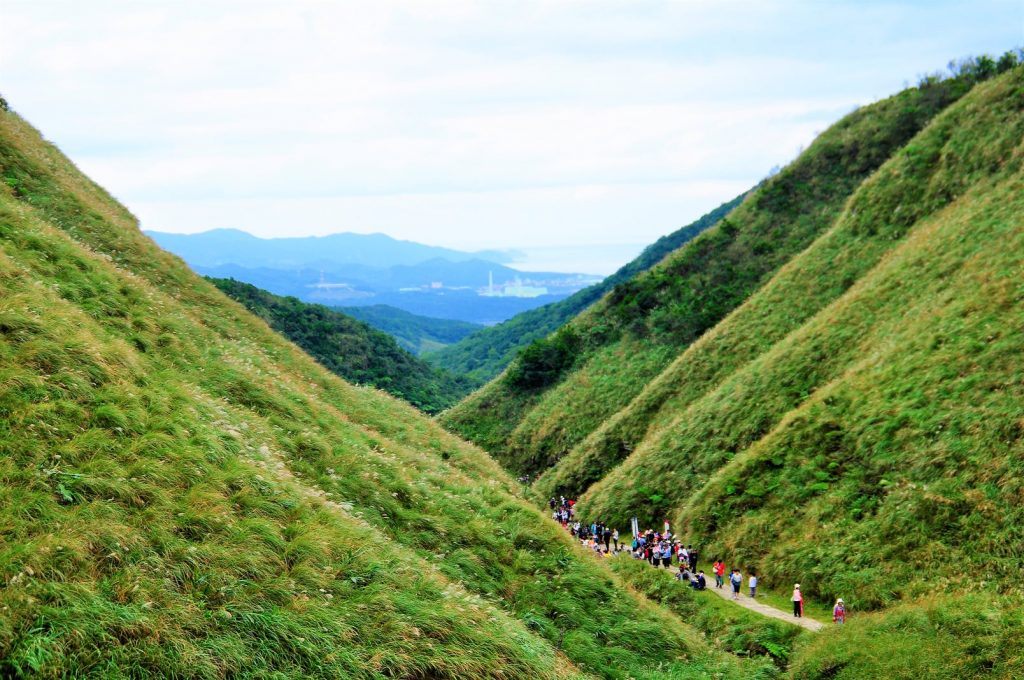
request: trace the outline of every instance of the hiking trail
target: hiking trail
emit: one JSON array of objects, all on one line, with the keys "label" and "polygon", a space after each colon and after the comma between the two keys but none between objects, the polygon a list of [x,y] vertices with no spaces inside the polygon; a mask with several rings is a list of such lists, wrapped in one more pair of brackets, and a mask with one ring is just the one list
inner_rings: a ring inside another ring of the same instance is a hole
[{"label": "hiking trail", "polygon": [[712,583],[707,586],[706,591],[715,593],[720,597],[734,604],[768,617],[784,621],[801,627],[814,632],[820,631],[826,624],[806,616],[798,618],[789,613],[776,608],[756,598],[751,598],[742,592],[738,600],[732,600],[732,590],[727,581],[725,586],[720,589],[715,587]]}]

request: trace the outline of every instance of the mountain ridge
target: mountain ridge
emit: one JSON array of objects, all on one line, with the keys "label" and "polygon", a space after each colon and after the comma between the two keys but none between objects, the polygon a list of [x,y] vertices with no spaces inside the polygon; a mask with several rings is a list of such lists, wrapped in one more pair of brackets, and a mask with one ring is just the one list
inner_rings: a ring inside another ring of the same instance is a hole
[{"label": "mountain ridge", "polygon": [[[827,229],[857,186],[938,112],[969,90],[973,80],[953,79],[922,88],[912,88],[850,113],[821,134],[803,154],[752,192],[726,217],[649,270],[622,283],[548,339],[536,341],[505,373],[440,417],[446,426],[484,447],[516,474],[537,474],[558,463],[605,422],[630,403],[682,350],[725,317],[792,257]],[[592,482],[629,453],[628,447],[603,447],[602,465],[585,469]],[[536,376],[523,383],[522,375]]]},{"label": "mountain ridge", "polygon": [[434,258],[440,258],[455,262],[477,258],[506,264],[515,258],[514,251],[489,250],[472,252],[422,244],[411,240],[398,239],[379,232],[372,233],[340,232],[319,236],[289,237],[260,237],[239,229],[221,228],[193,233],[164,232],[146,229],[144,233],[166,249],[178,254],[188,261],[205,266],[213,266],[230,263],[246,266],[260,266],[289,267],[318,262],[341,264],[357,263],[370,266],[381,267],[416,264]]}]

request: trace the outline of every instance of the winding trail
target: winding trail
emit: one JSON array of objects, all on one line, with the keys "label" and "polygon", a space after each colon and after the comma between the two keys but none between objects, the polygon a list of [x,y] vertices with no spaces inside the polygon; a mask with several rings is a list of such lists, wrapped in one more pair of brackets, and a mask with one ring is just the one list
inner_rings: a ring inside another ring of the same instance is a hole
[{"label": "winding trail", "polygon": [[732,590],[727,581],[725,586],[720,589],[715,587],[712,581],[705,590],[714,593],[720,597],[734,604],[768,617],[784,621],[804,628],[811,631],[819,631],[826,625],[807,616],[798,618],[789,613],[771,606],[755,598],[751,598],[741,592],[738,600],[732,600]]}]

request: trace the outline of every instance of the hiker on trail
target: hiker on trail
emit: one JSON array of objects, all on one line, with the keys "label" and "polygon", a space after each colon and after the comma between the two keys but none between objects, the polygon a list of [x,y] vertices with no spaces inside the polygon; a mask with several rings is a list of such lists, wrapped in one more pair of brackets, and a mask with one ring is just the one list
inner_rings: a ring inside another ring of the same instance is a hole
[{"label": "hiker on trail", "polygon": [[703,571],[700,571],[695,579],[692,581],[691,586],[696,590],[700,591],[705,590],[707,585],[706,578]]},{"label": "hiker on trail", "polygon": [[551,510],[554,511],[556,504],[556,499],[552,496],[550,498],[548,503]]},{"label": "hiker on trail", "polygon": [[678,556],[681,563],[689,564],[689,554],[688,549],[684,547],[678,552]]},{"label": "hiker on trail", "polygon": [[844,602],[842,598],[838,598],[833,609],[833,621],[837,624],[844,624],[845,622],[846,614]]},{"label": "hiker on trail", "polygon": [[749,589],[750,591],[749,595],[752,599],[756,597],[757,577],[755,572],[751,572],[751,576],[749,578]]},{"label": "hiker on trail", "polygon": [[690,548],[689,553],[689,560],[690,566],[692,571],[696,570],[698,561],[699,554],[696,549]]},{"label": "hiker on trail", "polygon": [[715,575],[716,584],[716,588],[721,589],[724,584],[724,577],[725,567],[724,562],[716,558],[715,562],[713,566],[713,571]]},{"label": "hiker on trail", "polygon": [[793,605],[794,617],[801,618],[803,615],[803,597],[800,590],[800,586],[797,582],[794,587],[792,598]]},{"label": "hiker on trail", "polygon": [[603,538],[606,554],[610,549],[610,544],[613,533],[611,529],[605,526],[603,532]]},{"label": "hiker on trail", "polygon": [[684,581],[691,584],[692,577],[692,573],[688,570],[688,566],[684,563],[680,563],[678,572],[676,578],[681,581]]},{"label": "hiker on trail", "polygon": [[615,547],[615,551],[618,552],[619,550],[619,533],[617,529],[614,529],[612,533],[612,538]]},{"label": "hiker on trail", "polygon": [[738,600],[739,596],[740,588],[742,584],[742,576],[738,569],[733,569],[731,573],[730,580],[733,590],[733,600]]}]

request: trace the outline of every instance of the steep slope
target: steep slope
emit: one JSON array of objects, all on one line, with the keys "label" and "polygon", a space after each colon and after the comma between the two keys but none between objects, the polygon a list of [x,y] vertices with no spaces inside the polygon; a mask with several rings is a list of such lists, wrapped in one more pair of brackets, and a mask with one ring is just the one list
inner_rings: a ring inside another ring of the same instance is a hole
[{"label": "steep slope", "polygon": [[353,387],[327,371],[141,234],[133,217],[13,113],[0,111],[0,574],[0,675],[52,677],[525,677],[749,677],[765,666],[712,652],[689,626],[625,589],[605,567],[573,547],[565,534],[515,495],[515,486],[488,456],[443,431],[415,409],[373,389]]},{"label": "steep slope", "polygon": [[482,329],[453,345],[424,357],[433,364],[459,375],[465,375],[481,384],[494,378],[510,364],[520,350],[536,340],[543,339],[598,300],[615,286],[654,266],[667,255],[715,224],[742,200],[744,194],[720,206],[691,224],[658,239],[633,260],[599,283],[582,290],[563,300],[523,312],[500,324]]},{"label": "steep slope", "polygon": [[343,307],[338,310],[347,315],[360,320],[394,337],[401,347],[416,355],[436,351],[456,343],[482,328],[479,324],[446,319],[441,319],[416,315],[388,305],[371,305],[362,307]]},{"label": "steep slope", "polygon": [[209,279],[225,294],[244,305],[248,310],[265,321],[274,329],[303,349],[325,367],[350,382],[375,386],[410,403],[428,413],[435,413],[448,407],[470,391],[472,385],[468,382],[429,366],[400,347],[392,337],[342,313],[320,305],[306,304],[293,297],[279,297],[248,284],[228,279]]},{"label": "steep slope", "polygon": [[[910,90],[854,111],[820,135],[799,158],[755,190],[727,217],[649,271],[617,286],[601,301],[550,338],[528,349],[503,375],[442,416],[445,426],[491,451],[510,471],[539,474],[552,466],[640,393],[679,353],[728,314],[831,225],[860,183],[943,109],[969,89],[973,80],[961,77]],[[599,476],[629,453],[628,449],[613,449],[590,479]]]},{"label": "steep slope", "polygon": [[[859,607],[876,607],[928,593],[939,583],[953,593],[985,588],[1020,596],[1016,551],[1022,540],[1018,477],[1024,454],[1020,332],[1024,308],[1024,67],[981,85],[928,126],[859,189],[834,227],[672,367],[673,380],[692,382],[700,396],[689,397],[689,387],[674,391],[675,418],[647,435],[626,461],[587,491],[580,503],[582,513],[622,521],[636,513],[646,520],[669,518],[712,552],[758,568],[765,584],[805,583],[805,593],[822,599],[841,594]],[[799,291],[821,308],[812,314],[787,301]],[[769,339],[761,348],[752,336]]]}]

